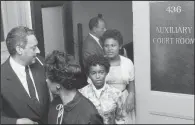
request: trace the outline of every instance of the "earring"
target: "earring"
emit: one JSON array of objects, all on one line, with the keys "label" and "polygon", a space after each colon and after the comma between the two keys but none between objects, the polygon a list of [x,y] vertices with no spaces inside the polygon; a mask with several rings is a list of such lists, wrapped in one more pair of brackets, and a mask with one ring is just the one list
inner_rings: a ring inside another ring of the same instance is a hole
[{"label": "earring", "polygon": [[61,85],[57,85],[56,88],[58,90],[60,90],[61,87],[59,86]]}]

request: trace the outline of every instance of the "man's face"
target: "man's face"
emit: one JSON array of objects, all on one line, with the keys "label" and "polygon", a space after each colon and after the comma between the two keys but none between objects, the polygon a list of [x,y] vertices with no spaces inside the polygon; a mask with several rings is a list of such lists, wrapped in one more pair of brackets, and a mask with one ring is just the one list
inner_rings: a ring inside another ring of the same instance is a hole
[{"label": "man's face", "polygon": [[94,28],[95,32],[97,36],[97,37],[101,37],[106,30],[106,25],[104,21],[103,20],[99,20],[98,23],[97,27]]},{"label": "man's face", "polygon": [[36,35],[31,35],[27,36],[27,43],[25,47],[25,49],[24,47],[21,55],[21,59],[26,63],[24,64],[29,65],[35,63],[36,59],[37,52],[38,53],[40,53],[40,51],[37,46],[38,44],[38,42],[35,36]]}]

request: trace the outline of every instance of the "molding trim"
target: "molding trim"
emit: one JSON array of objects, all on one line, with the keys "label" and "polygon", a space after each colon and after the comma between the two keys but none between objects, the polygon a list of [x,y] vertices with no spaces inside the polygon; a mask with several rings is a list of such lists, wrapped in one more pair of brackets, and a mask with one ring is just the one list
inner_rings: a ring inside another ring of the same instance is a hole
[{"label": "molding trim", "polygon": [[163,116],[168,117],[176,118],[188,120],[193,120],[194,122],[194,118],[190,116],[186,116],[178,115],[170,113],[160,112],[151,111],[150,114],[153,115]]}]

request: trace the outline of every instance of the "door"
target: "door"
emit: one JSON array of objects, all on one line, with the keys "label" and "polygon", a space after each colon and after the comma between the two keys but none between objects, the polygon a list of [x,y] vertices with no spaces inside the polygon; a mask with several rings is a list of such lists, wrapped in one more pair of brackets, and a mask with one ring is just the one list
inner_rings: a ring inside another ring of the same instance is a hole
[{"label": "door", "polygon": [[[159,124],[166,124],[170,123],[179,124],[194,124],[194,17],[194,2],[192,1],[184,2],[186,1],[162,2],[133,2],[133,16],[134,54],[136,95],[137,112],[137,116],[136,123]],[[186,27],[188,27],[186,31],[178,30]],[[162,31],[163,27],[165,29]]]},{"label": "door", "polygon": [[72,2],[70,1],[30,1],[31,3],[32,26],[35,31],[36,36],[39,42],[38,46],[41,51],[41,53],[40,53],[43,57],[53,50],[57,50],[64,51],[70,54],[74,55],[74,49],[73,34],[72,13]]}]

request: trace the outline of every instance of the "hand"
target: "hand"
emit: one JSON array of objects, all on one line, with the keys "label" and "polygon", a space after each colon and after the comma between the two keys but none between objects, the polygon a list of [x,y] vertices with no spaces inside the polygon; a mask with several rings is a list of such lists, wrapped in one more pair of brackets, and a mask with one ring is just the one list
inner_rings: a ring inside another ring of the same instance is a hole
[{"label": "hand", "polygon": [[131,110],[132,112],[135,107],[134,103],[135,105],[134,100],[135,102],[134,97],[135,96],[131,93],[128,93],[130,94],[128,95],[124,104],[124,108],[125,108],[127,113],[131,112]]},{"label": "hand", "polygon": [[31,120],[27,118],[19,118],[21,119],[17,119],[16,124],[38,124],[38,123]]}]

